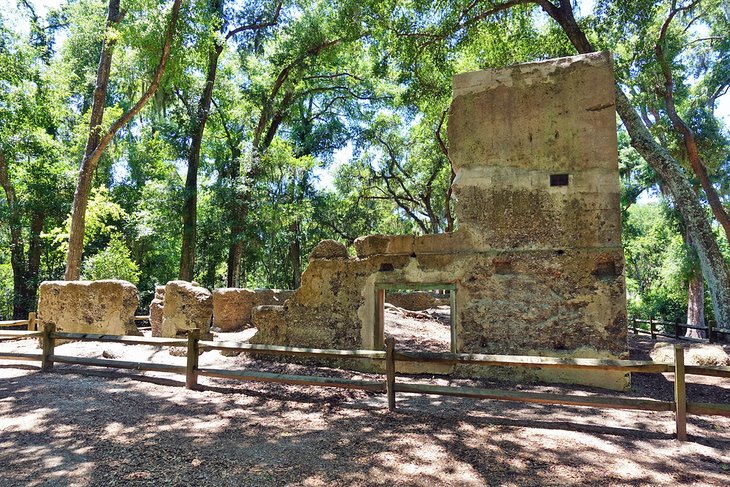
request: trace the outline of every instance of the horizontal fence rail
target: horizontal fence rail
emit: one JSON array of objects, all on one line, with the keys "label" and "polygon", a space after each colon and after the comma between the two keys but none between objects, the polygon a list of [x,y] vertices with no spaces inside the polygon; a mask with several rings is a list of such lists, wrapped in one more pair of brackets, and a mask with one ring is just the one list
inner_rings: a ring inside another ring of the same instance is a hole
[{"label": "horizontal fence rail", "polygon": [[[685,375],[690,374],[726,378],[730,377],[730,367],[684,366],[684,347],[676,345],[674,363],[660,363],[648,361],[550,357],[396,351],[394,338],[388,336],[385,341],[385,351],[322,349],[253,344],[229,341],[201,341],[199,329],[189,330],[187,338],[167,338],[55,332],[55,325],[48,325],[41,331],[0,330],[0,340],[14,340],[40,337],[43,353],[39,354],[0,352],[0,359],[40,361],[42,371],[51,371],[56,363],[178,374],[186,376],[186,388],[197,389],[199,376],[296,385],[331,387],[360,390],[387,394],[388,410],[395,410],[395,393],[412,393],[541,404],[652,411],[674,411],[677,439],[686,440],[686,414],[730,416],[730,405],[688,402],[685,389]],[[674,374],[674,401],[664,401],[652,399],[590,395],[560,394],[421,384],[396,380],[395,365],[399,362],[414,362],[423,364],[474,365],[482,366],[572,369],[588,371],[608,371]],[[225,370],[198,366],[199,354],[205,350],[221,350],[245,353],[318,359],[350,360],[355,359],[385,362],[385,379],[381,381],[285,374],[248,370]],[[187,347],[187,362],[185,366],[146,362],[136,362],[98,358],[85,358],[55,354],[55,344],[58,339],[164,347]]]},{"label": "horizontal fence rail", "polygon": [[[718,328],[714,322],[709,321],[707,326],[700,326],[674,321],[659,320],[652,318],[648,319],[640,319],[632,316],[629,324],[628,329],[635,334],[650,334],[653,340],[658,336],[680,340],[693,341],[709,341],[709,343],[714,343],[718,341],[720,336],[726,337],[730,334],[730,330]],[[687,337],[680,333],[681,328],[703,331],[707,333],[707,338],[701,338]],[[657,325],[666,328],[671,327],[673,333],[667,333],[657,329]],[[648,329],[639,328],[638,324],[649,324]]]}]

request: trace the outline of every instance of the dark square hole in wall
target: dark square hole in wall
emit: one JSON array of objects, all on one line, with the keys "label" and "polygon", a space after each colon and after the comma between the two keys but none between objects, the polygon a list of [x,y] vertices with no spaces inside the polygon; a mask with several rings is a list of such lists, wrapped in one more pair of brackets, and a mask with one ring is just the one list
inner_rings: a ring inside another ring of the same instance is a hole
[{"label": "dark square hole in wall", "polygon": [[550,186],[567,186],[569,183],[569,174],[551,174],[550,177]]},{"label": "dark square hole in wall", "polygon": [[512,263],[508,260],[498,259],[494,259],[493,262],[495,270],[495,274],[512,274],[513,272]]},{"label": "dark square hole in wall", "polygon": [[604,262],[598,262],[592,274],[601,279],[610,279],[616,277],[618,273],[616,267],[615,262],[611,261]]}]

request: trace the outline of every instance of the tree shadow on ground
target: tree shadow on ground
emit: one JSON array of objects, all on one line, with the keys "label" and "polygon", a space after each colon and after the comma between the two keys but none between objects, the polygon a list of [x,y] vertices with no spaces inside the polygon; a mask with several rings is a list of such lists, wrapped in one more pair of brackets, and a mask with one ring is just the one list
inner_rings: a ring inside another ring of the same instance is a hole
[{"label": "tree shadow on ground", "polygon": [[[109,485],[116,482],[128,485],[488,485],[508,483],[523,485],[610,483],[650,484],[697,483],[720,486],[726,480],[730,432],[716,430],[713,442],[681,444],[672,439],[672,413],[644,413],[499,402],[399,394],[397,412],[387,413],[382,395],[319,388],[211,381],[199,391],[188,391],[175,379],[96,371],[58,365],[56,373],[32,373],[0,380],[0,418],[2,429],[0,461],[5,467],[0,474],[1,485]],[[720,424],[691,422],[695,435]]]}]

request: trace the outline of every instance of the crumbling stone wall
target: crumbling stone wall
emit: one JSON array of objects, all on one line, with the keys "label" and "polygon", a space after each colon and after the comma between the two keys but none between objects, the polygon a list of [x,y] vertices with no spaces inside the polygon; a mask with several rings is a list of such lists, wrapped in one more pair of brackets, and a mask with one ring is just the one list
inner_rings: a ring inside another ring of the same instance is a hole
[{"label": "crumbling stone wall", "polygon": [[438,306],[449,305],[450,301],[448,296],[440,296],[431,292],[421,291],[415,291],[413,292],[388,292],[386,295],[386,302],[398,307],[413,311],[419,311],[437,307]]},{"label": "crumbling stone wall", "polygon": [[168,282],[165,287],[164,295],[163,318],[160,330],[160,336],[167,337],[174,337],[185,334],[190,329],[199,328],[203,338],[210,338],[209,334],[213,308],[212,295],[207,289],[186,281],[179,280]]},{"label": "crumbling stone wall", "polygon": [[120,335],[139,335],[134,318],[139,302],[136,286],[126,281],[118,280],[102,280],[98,281],[44,281],[39,287],[38,321],[39,329],[48,324],[55,324],[57,331],[63,332]]},{"label": "crumbling stone wall", "polygon": [[149,308],[150,323],[152,336],[157,337],[162,336],[162,324],[164,313],[164,300],[165,286],[156,286],[154,299],[151,302]]},{"label": "crumbling stone wall", "polygon": [[252,326],[252,309],[261,305],[283,305],[286,300],[292,296],[293,292],[289,290],[269,289],[222,288],[213,290],[213,315],[214,325],[224,332],[235,331]]},{"label": "crumbling stone wall", "polygon": [[[455,76],[449,123],[450,158],[456,175],[453,184],[459,228],[455,233],[414,237],[373,235],[356,240],[356,258],[327,242],[313,251],[300,287],[283,307],[268,307],[254,313],[254,324],[260,330],[252,342],[299,346],[349,348],[381,348],[383,339],[376,306],[376,290],[388,285],[419,284],[450,284],[456,287],[456,314],[453,318],[458,352],[621,358],[627,353],[624,265],[621,235],[613,75],[609,53],[596,53]],[[625,374],[611,373],[600,375],[520,369],[506,373],[512,377],[539,376],[546,379],[579,382],[620,389],[628,384]]]}]

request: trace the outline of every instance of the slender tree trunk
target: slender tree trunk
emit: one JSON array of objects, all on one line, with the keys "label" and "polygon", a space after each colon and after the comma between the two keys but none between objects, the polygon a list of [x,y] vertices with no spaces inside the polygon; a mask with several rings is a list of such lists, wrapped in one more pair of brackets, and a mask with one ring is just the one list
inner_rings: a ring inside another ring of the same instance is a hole
[{"label": "slender tree trunk", "polygon": [[[705,288],[703,275],[699,266],[692,266],[696,267],[693,271],[688,281],[688,294],[687,313],[686,324],[696,326],[705,326],[705,315],[704,311],[705,301]],[[685,337],[698,338],[706,338],[705,331],[686,328]],[[697,252],[691,237],[685,228],[684,235],[684,241],[686,246],[692,251]]]},{"label": "slender tree trunk", "polygon": [[229,139],[231,154],[231,164],[228,173],[233,194],[230,200],[230,206],[229,208],[231,223],[229,230],[229,247],[227,263],[227,286],[235,288],[241,287],[241,261],[243,254],[243,243],[242,236],[244,228],[244,221],[242,218],[241,203],[242,194],[239,184],[241,157],[241,150],[231,137]]},{"label": "slender tree trunk", "polygon": [[714,216],[723,228],[727,239],[730,241],[730,218],[721,201],[718,194],[709,177],[707,169],[701,160],[694,132],[677,112],[674,100],[674,80],[672,71],[663,49],[666,44],[666,34],[673,18],[679,10],[673,9],[662,27],[659,39],[654,49],[665,80],[663,90],[659,90],[665,106],[667,115],[671,122],[674,129],[682,138],[691,167],[702,187]]},{"label": "slender tree trunk", "polygon": [[[97,163],[92,158],[101,138],[101,127],[104,113],[112,60],[113,48],[117,41],[113,38],[104,38],[97,73],[96,82],[92,99],[92,108],[90,118],[90,127],[73,201],[72,214],[77,218],[72,218],[69,238],[67,258],[66,280],[79,280],[80,274],[85,226],[85,213],[87,208],[89,193]],[[122,16],[120,12],[120,0],[109,0],[106,31],[120,21]]]},{"label": "slender tree trunk", "polygon": [[[241,286],[241,261],[243,253],[243,242],[239,240],[235,240],[230,244],[227,265],[228,269],[227,274],[227,286],[236,288]],[[231,227],[231,231],[233,238],[240,233],[242,229],[235,227]]]},{"label": "slender tree trunk", "polygon": [[39,283],[39,277],[40,261],[42,249],[41,234],[45,220],[45,214],[42,212],[34,212],[31,218],[29,247],[27,261],[25,277],[25,285],[24,294],[20,297],[23,307],[17,311],[16,318],[25,318],[30,310],[35,309],[36,299]]},{"label": "slender tree trunk", "polygon": [[[688,290],[687,324],[695,326],[705,326],[704,301],[704,281],[701,272],[694,273],[689,281]],[[706,338],[706,333],[702,330],[698,330],[687,328],[685,336],[695,338]]]},{"label": "slender tree trunk", "polygon": [[[89,135],[80,170],[72,208],[71,222],[65,276],[65,280],[78,280],[80,275],[85,227],[85,214],[94,173],[102,154],[117,132],[131,120],[144,106],[154,94],[160,85],[171,50],[172,40],[177,23],[182,0],[174,0],[170,19],[165,36],[161,58],[148,88],[136,103],[112,124],[106,133],[102,136],[100,131],[109,79],[113,42],[109,39],[105,39],[97,73],[97,80],[94,92]],[[110,0],[107,28],[120,21],[123,15],[119,10],[119,0]]]},{"label": "slender tree trunk", "polygon": [[210,50],[208,63],[206,81],[203,92],[199,100],[196,116],[191,125],[190,137],[191,142],[188,154],[188,164],[186,182],[184,192],[182,252],[181,257],[179,279],[193,281],[197,230],[196,226],[197,218],[197,182],[200,160],[201,147],[206,123],[209,115],[216,76],[218,60],[223,48],[223,44],[217,44]]},{"label": "slender tree trunk", "polygon": [[[663,147],[657,144],[626,96],[617,84],[616,91],[616,109],[631,137],[631,144],[659,175],[671,194],[678,210],[681,214],[697,250],[701,268],[709,289],[717,322],[721,328],[730,328],[730,273],[718,246],[703,207],[696,197],[690,183],[683,173],[680,165]],[[595,51],[574,19],[571,3],[567,0],[561,0],[558,7],[546,0],[538,0],[541,6],[561,27],[578,52],[587,53]]]},{"label": "slender tree trunk", "polygon": [[292,274],[291,289],[297,289],[301,284],[302,265],[301,264],[301,251],[300,228],[300,224],[299,220],[295,220],[290,226],[290,232],[292,233],[293,237],[289,247],[289,256],[292,267]]}]

